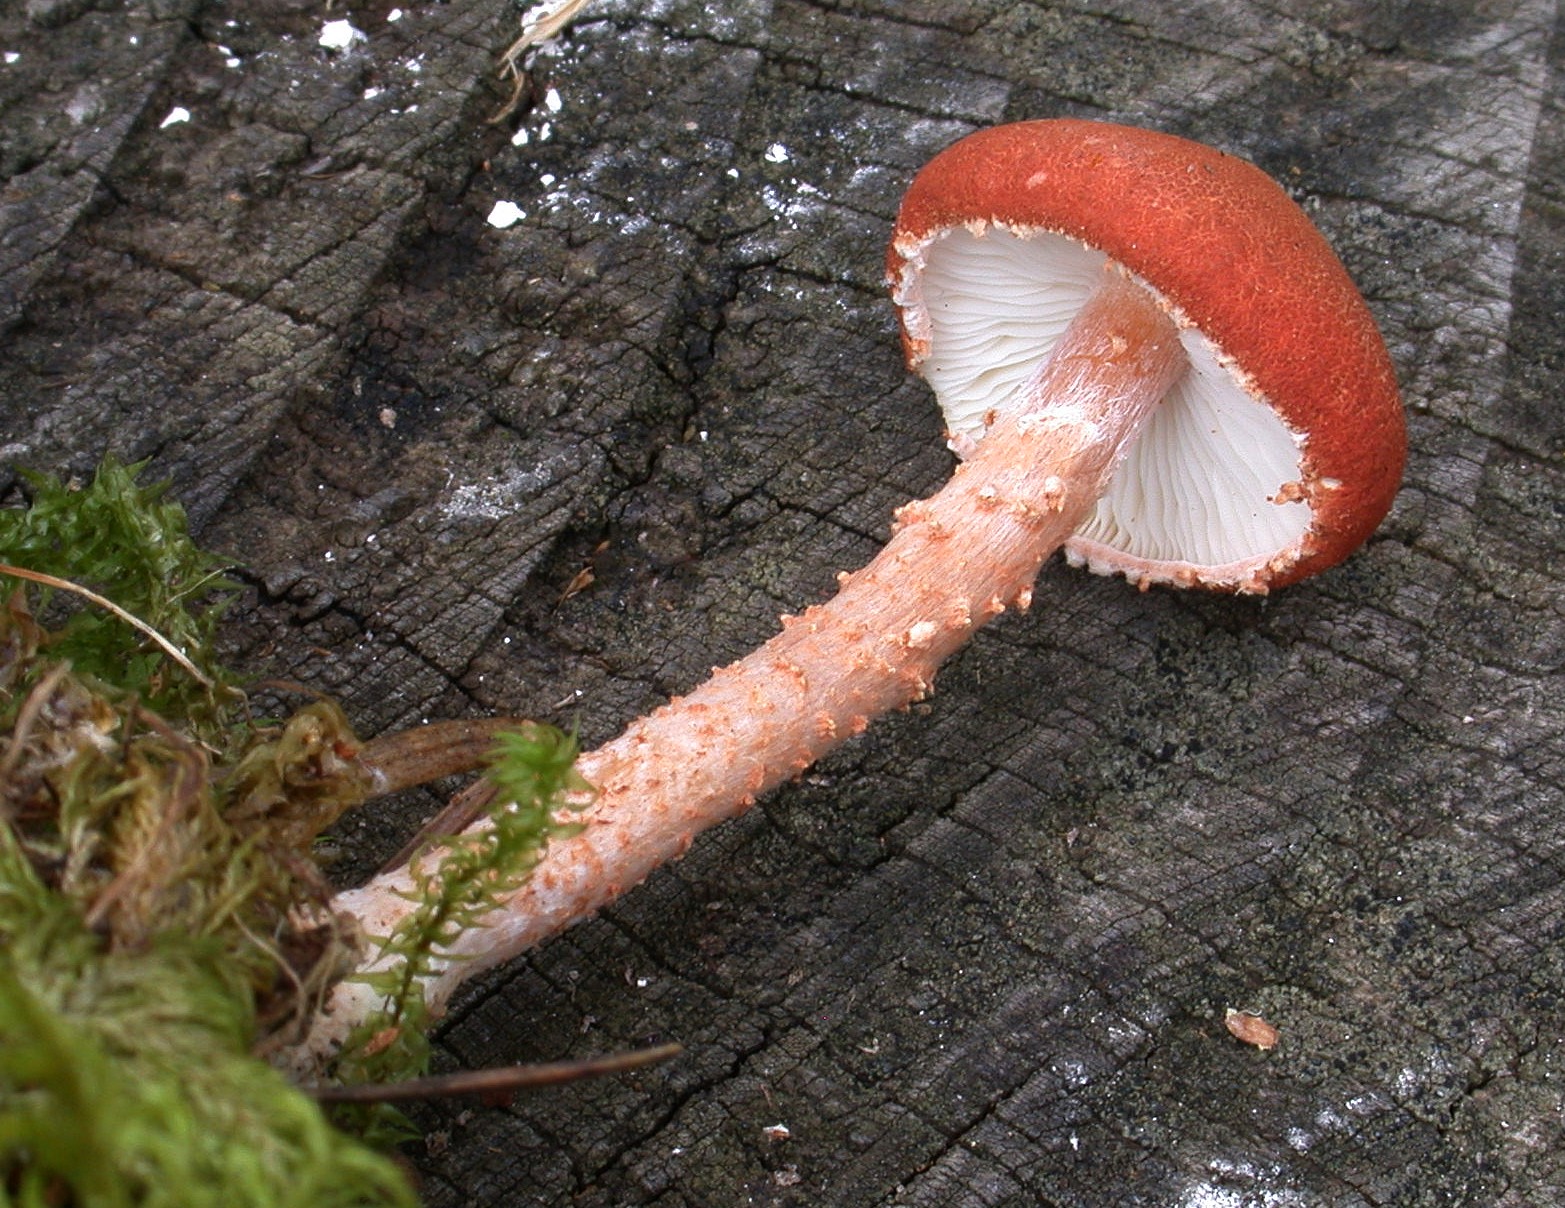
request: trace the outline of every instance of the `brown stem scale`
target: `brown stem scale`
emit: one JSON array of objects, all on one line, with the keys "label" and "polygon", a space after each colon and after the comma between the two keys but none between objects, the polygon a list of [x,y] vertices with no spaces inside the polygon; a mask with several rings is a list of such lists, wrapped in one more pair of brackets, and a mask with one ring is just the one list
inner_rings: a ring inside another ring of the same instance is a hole
[{"label": "brown stem scale", "polygon": [[[879,715],[927,696],[940,663],[1007,607],[1027,608],[1038,569],[1090,510],[1129,442],[1187,364],[1174,325],[1157,298],[1114,267],[1040,368],[1013,411],[1000,418],[946,487],[932,498],[901,507],[892,540],[864,570],[841,577],[837,596],[783,621],[782,631],[753,653],[629,727],[619,738],[580,759],[578,769],[599,791],[579,835],[555,843],[535,873],[485,925],[462,936],[428,994],[437,1010],[461,980],[527,949],[595,910],[686,850],[696,833],[743,811],[768,789],[802,771]],[[371,934],[385,934],[410,907],[404,870],[341,896],[337,905],[356,914]],[[326,1054],[371,1003],[363,986],[344,986],[308,1046],[318,1056]]]}]

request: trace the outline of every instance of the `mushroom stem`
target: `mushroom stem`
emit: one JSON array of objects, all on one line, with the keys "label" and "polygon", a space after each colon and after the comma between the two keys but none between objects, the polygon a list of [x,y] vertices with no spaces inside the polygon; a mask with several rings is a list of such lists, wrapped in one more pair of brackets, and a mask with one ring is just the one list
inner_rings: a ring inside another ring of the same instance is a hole
[{"label": "mushroom stem", "polygon": [[[521,952],[592,912],[686,850],[695,833],[745,810],[759,794],[802,771],[877,716],[927,696],[939,664],[1007,606],[1026,609],[1039,567],[1086,517],[1137,430],[1187,366],[1177,331],[1157,298],[1114,267],[1021,393],[1016,408],[1000,418],[937,496],[899,508],[893,539],[865,569],[840,578],[837,596],[784,621],[782,630],[761,648],[635,723],[614,741],[582,757],[577,768],[599,791],[578,834],[553,843],[547,857],[505,906],[457,941],[443,971],[426,989],[437,1011],[462,979]],[[386,934],[409,908],[407,872],[399,869],[337,899],[372,934]],[[328,1054],[359,1013],[373,1008],[362,985],[344,985],[309,1045],[316,1055]]]}]

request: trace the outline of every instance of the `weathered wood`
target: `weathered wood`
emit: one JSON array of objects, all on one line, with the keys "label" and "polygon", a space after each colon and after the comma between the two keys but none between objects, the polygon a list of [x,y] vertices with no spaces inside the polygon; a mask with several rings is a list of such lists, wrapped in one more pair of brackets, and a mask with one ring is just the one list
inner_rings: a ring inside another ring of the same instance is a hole
[{"label": "weathered wood", "polygon": [[[594,3],[553,52],[533,59],[531,106],[505,126],[484,125],[510,93],[492,67],[515,33],[513,7],[491,0],[329,12],[315,4],[36,3],[0,11],[0,243],[0,490],[18,465],[86,472],[107,446],[173,477],[209,539],[244,561],[254,594],[233,639],[249,666],[341,694],[362,731],[493,710],[580,724],[589,745],[753,646],[880,547],[897,504],[931,493],[951,470],[928,393],[903,373],[879,267],[900,189],[927,156],[978,124],[1063,113],[1144,122],[1249,155],[1303,198],[1363,287],[1387,334],[1412,410],[1409,482],[1380,538],[1346,566],[1264,603],[1149,592],[1050,568],[1027,617],[1006,616],[944,671],[933,699],[867,734],[610,909],[459,1000],[442,1040],[444,1064],[554,1060],[667,1037],[687,1046],[672,1067],[524,1099],[506,1111],[431,1110],[423,1121],[446,1140],[423,1159],[430,1204],[907,1203],[1541,1203],[1565,1194],[1558,1037],[1565,1028],[1565,799],[1561,764],[1565,454],[1559,41],[1554,5],[1056,5],[950,0],[933,3]],[[392,852],[430,797],[348,826],[349,874]],[[1282,1036],[1266,1053],[1227,1034],[1225,1008],[1257,1010]],[[367,36],[345,52],[316,45],[326,16],[350,18]],[[527,213],[507,231],[483,221],[502,198]]]}]

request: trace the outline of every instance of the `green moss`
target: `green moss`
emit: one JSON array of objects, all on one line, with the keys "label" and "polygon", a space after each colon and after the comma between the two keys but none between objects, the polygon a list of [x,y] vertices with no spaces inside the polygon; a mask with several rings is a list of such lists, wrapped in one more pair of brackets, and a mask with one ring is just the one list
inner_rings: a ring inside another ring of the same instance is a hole
[{"label": "green moss", "polygon": [[163,634],[189,662],[184,666],[119,616],[17,578],[0,609],[0,1204],[68,1206],[412,1204],[408,1183],[393,1160],[334,1128],[317,1106],[256,1055],[257,1046],[306,1015],[332,978],[347,944],[323,909],[328,890],[308,852],[319,829],[366,795],[368,778],[351,758],[358,746],[336,706],[314,704],[277,727],[254,727],[243,717],[236,679],[211,655],[210,642],[226,597],[218,564],[190,542],[182,509],[136,483],[136,470],[109,462],[84,491],[34,477],[31,509],[0,511],[0,561],[91,588]]},{"label": "green moss", "polygon": [[385,967],[363,979],[385,999],[385,1009],[370,1018],[349,1037],[337,1069],[346,1082],[381,1081],[416,1075],[427,1066],[429,1024],[423,986],[453,942],[495,908],[526,879],[542,858],[550,839],[576,830],[564,817],[586,800],[591,786],[573,769],[578,749],[574,737],[546,725],[527,723],[498,736],[487,773],[497,792],[488,827],[438,839],[441,855],[434,861],[416,856],[410,867],[418,907],[406,916],[391,935],[380,939]]},{"label": "green moss", "polygon": [[210,652],[215,629],[234,592],[223,576],[227,564],[203,551],[191,540],[183,507],[164,498],[166,486],[140,484],[141,464],[126,466],[111,457],[105,460],[88,486],[77,489],[51,476],[27,474],[31,503],[26,509],[0,509],[0,561],[62,578],[98,592],[166,637],[196,665],[206,684],[181,673],[167,654],[126,629],[124,622],[110,614],[41,592],[39,606],[71,607],[69,619],[49,632],[50,655],[71,664],[76,673],[135,692],[148,707],[161,715],[181,718],[204,738],[226,739],[231,709],[240,698],[235,679]]},{"label": "green moss", "polygon": [[[218,562],[193,545],[182,509],[136,479],[139,469],[108,461],[85,490],[31,476],[32,507],[0,511],[0,563],[64,582],[51,589],[23,576],[0,602],[0,1205],[260,1207],[412,1204],[410,1189],[392,1160],[339,1128],[256,1054],[293,1038],[359,953],[329,908],[330,893],[312,855],[319,832],[371,795],[377,777],[338,705],[318,699],[274,726],[251,723],[236,679],[210,652],[216,626],[231,593]],[[490,830],[455,838],[414,868],[419,907],[385,944],[396,961],[374,979],[387,1007],[349,1046],[338,1075],[355,1082],[421,1074],[429,1056],[422,985],[452,942],[533,870],[550,838],[569,828],[558,817],[588,790],[574,770],[575,740],[548,727],[527,725],[501,738],[489,771],[501,797]],[[385,1113],[368,1112],[356,1122],[385,1136]],[[82,602],[78,587],[93,590],[121,612]],[[173,657],[145,626],[179,651]]]},{"label": "green moss", "polygon": [[13,840],[0,853],[0,908],[4,914],[0,968],[0,1203],[98,1206],[232,1206],[413,1204],[412,1195],[395,1164],[331,1127],[316,1105],[250,1052],[253,1029],[245,971],[215,938],[164,932],[138,951],[107,951],[67,902],[47,891]]}]

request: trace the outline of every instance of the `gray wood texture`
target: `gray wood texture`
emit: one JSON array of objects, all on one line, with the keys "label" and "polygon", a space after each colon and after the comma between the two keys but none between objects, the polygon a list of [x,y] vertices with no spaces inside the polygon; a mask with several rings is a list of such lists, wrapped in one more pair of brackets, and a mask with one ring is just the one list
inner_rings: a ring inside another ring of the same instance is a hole
[{"label": "gray wood texture", "polygon": [[[17,466],[85,474],[104,450],[151,460],[249,585],[230,640],[245,666],[340,695],[363,733],[497,710],[579,725],[589,744],[753,645],[877,548],[896,504],[933,491],[951,470],[927,390],[904,374],[881,281],[883,247],[901,189],[920,163],[968,130],[1005,119],[1068,114],[1151,124],[1250,157],[1287,184],[1333,240],[1381,321],[1405,388],[1413,444],[1405,488],[1378,538],[1339,570],[1263,602],[1147,592],[1049,566],[1029,616],[1006,616],[943,672],[934,699],[884,723],[587,923],[462,996],[439,1042],[442,1068],[569,1057],[675,1038],[683,1058],[634,1077],[527,1096],[504,1108],[431,1107],[416,1156],[430,1205],[1539,1205],[1565,1202],[1565,705],[1565,473],[1561,37],[1554,3],[1376,3],[598,0],[532,67],[523,111],[491,126],[510,88],[494,72],[519,13],[498,0],[326,6],[297,0],[26,0],[0,8],[0,484],[15,499]],[[438,803],[428,794],[391,804],[344,827],[344,877],[367,871]],[[1258,1010],[1282,1032],[1269,1054],[1228,1035],[1225,1009]],[[326,20],[350,19],[366,36],[341,52],[317,44]],[[484,221],[502,199],[527,215],[505,231]]]}]

